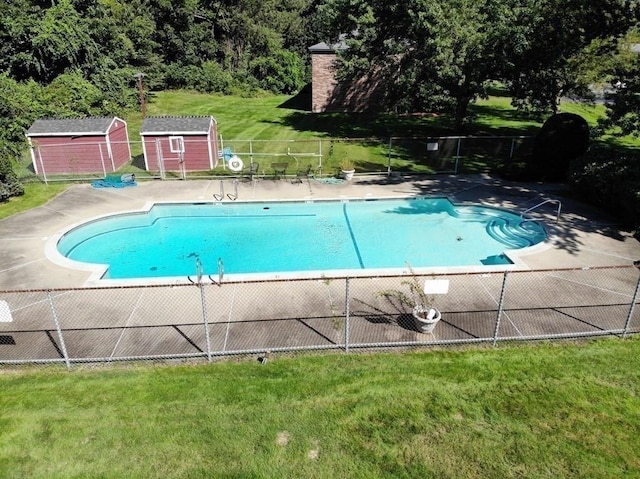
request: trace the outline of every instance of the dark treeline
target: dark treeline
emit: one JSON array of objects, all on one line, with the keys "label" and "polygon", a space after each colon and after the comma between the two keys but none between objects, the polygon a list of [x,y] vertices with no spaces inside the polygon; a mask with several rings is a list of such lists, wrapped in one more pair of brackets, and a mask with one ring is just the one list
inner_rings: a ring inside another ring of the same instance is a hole
[{"label": "dark treeline", "polygon": [[305,83],[305,55],[311,35],[308,28],[314,10],[309,0],[55,0],[48,1],[25,0],[4,0],[0,16],[0,70],[18,82],[32,80],[41,85],[56,83],[62,88],[95,89],[93,97],[86,92],[86,110],[116,108],[135,103],[135,94],[131,90],[134,72],[144,72],[150,89],[184,88],[229,93],[257,88],[280,93],[294,93]]}]

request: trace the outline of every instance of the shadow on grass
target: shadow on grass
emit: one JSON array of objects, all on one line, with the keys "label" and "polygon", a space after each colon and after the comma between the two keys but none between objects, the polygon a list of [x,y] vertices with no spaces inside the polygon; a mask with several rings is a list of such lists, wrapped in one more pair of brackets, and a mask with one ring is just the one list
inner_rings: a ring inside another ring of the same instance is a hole
[{"label": "shadow on grass", "polygon": [[310,83],[304,86],[298,93],[287,100],[278,106],[279,108],[311,112],[312,102],[312,87]]},{"label": "shadow on grass", "polygon": [[[295,110],[284,118],[281,123],[298,131],[313,132],[336,138],[399,137],[423,137],[469,135],[489,135],[498,136],[533,135],[539,128],[540,120],[503,104],[484,104],[472,103],[469,107],[469,115],[461,130],[455,131],[452,116],[446,113],[419,113],[397,114],[372,111],[368,112],[331,112],[311,113],[311,87],[309,83],[297,94],[281,104],[279,108]],[[478,121],[485,117],[488,121]]]},{"label": "shadow on grass", "polygon": [[[502,105],[482,104],[473,104],[469,106],[469,114],[467,118],[467,129],[477,135],[514,136],[532,136],[536,134],[541,127],[541,123],[540,119],[514,109],[509,108]],[[480,120],[483,118],[487,119],[484,121]]]},{"label": "shadow on grass", "polygon": [[144,154],[139,154],[132,157],[131,165],[135,167],[144,170],[145,168]]},{"label": "shadow on grass", "polygon": [[281,123],[298,131],[312,132],[335,138],[386,138],[393,136],[411,137],[416,136],[421,137],[449,135],[453,131],[446,125],[450,123],[444,118],[436,117],[408,116],[379,113],[315,113],[295,111],[285,117]]}]

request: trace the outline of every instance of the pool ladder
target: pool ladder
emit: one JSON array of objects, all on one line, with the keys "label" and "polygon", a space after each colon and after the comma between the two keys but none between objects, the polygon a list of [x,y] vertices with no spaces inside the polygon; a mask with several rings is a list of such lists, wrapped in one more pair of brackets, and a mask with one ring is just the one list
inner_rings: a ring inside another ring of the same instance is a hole
[{"label": "pool ladder", "polygon": [[[220,180],[220,193],[212,195],[217,202],[222,202],[225,197],[224,188],[224,184],[223,180]],[[234,193],[232,194],[227,194],[226,196],[229,200],[234,201],[238,198],[238,180],[234,178],[233,183]]]},{"label": "pool ladder", "polygon": [[556,219],[556,224],[559,220],[561,211],[561,204],[560,200],[552,199],[547,199],[529,208],[521,213],[520,218],[522,222],[527,221],[537,221],[532,218],[527,218],[526,215],[530,212],[548,203],[557,203],[558,207],[557,206]]}]

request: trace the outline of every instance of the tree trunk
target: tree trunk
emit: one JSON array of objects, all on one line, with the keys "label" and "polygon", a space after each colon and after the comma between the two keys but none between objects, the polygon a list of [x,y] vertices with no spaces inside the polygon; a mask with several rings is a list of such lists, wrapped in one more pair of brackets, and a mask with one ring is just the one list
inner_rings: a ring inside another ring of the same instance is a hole
[{"label": "tree trunk", "polygon": [[456,98],[456,105],[454,121],[454,130],[458,133],[461,129],[467,113],[468,107],[472,97],[464,96]]}]

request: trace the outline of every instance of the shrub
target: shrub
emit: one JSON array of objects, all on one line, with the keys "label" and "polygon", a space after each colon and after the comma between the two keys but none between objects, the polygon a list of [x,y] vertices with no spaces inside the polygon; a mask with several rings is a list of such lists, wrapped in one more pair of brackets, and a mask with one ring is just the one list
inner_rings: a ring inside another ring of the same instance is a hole
[{"label": "shrub", "polygon": [[282,50],[268,57],[260,57],[251,62],[250,71],[257,81],[262,89],[276,93],[292,94],[298,91],[304,86],[305,80],[305,67],[301,58],[296,54],[292,52]]},{"label": "shrub", "polygon": [[587,152],[589,145],[589,128],[586,120],[577,114],[567,113],[560,113],[552,116],[547,119],[538,133],[535,140],[533,159],[535,163],[534,170],[541,174],[541,179],[551,181],[560,181],[568,179],[570,163],[581,157]]},{"label": "shrub", "polygon": [[634,156],[617,154],[609,150],[600,150],[591,153],[588,159],[571,174],[571,181],[577,191],[589,202],[600,206],[618,217],[625,223],[634,228],[636,235],[640,232],[640,158]]},{"label": "shrub", "polygon": [[24,194],[24,188],[17,178],[11,167],[10,162],[5,158],[0,158],[0,201],[5,201],[14,196],[19,196]]}]

